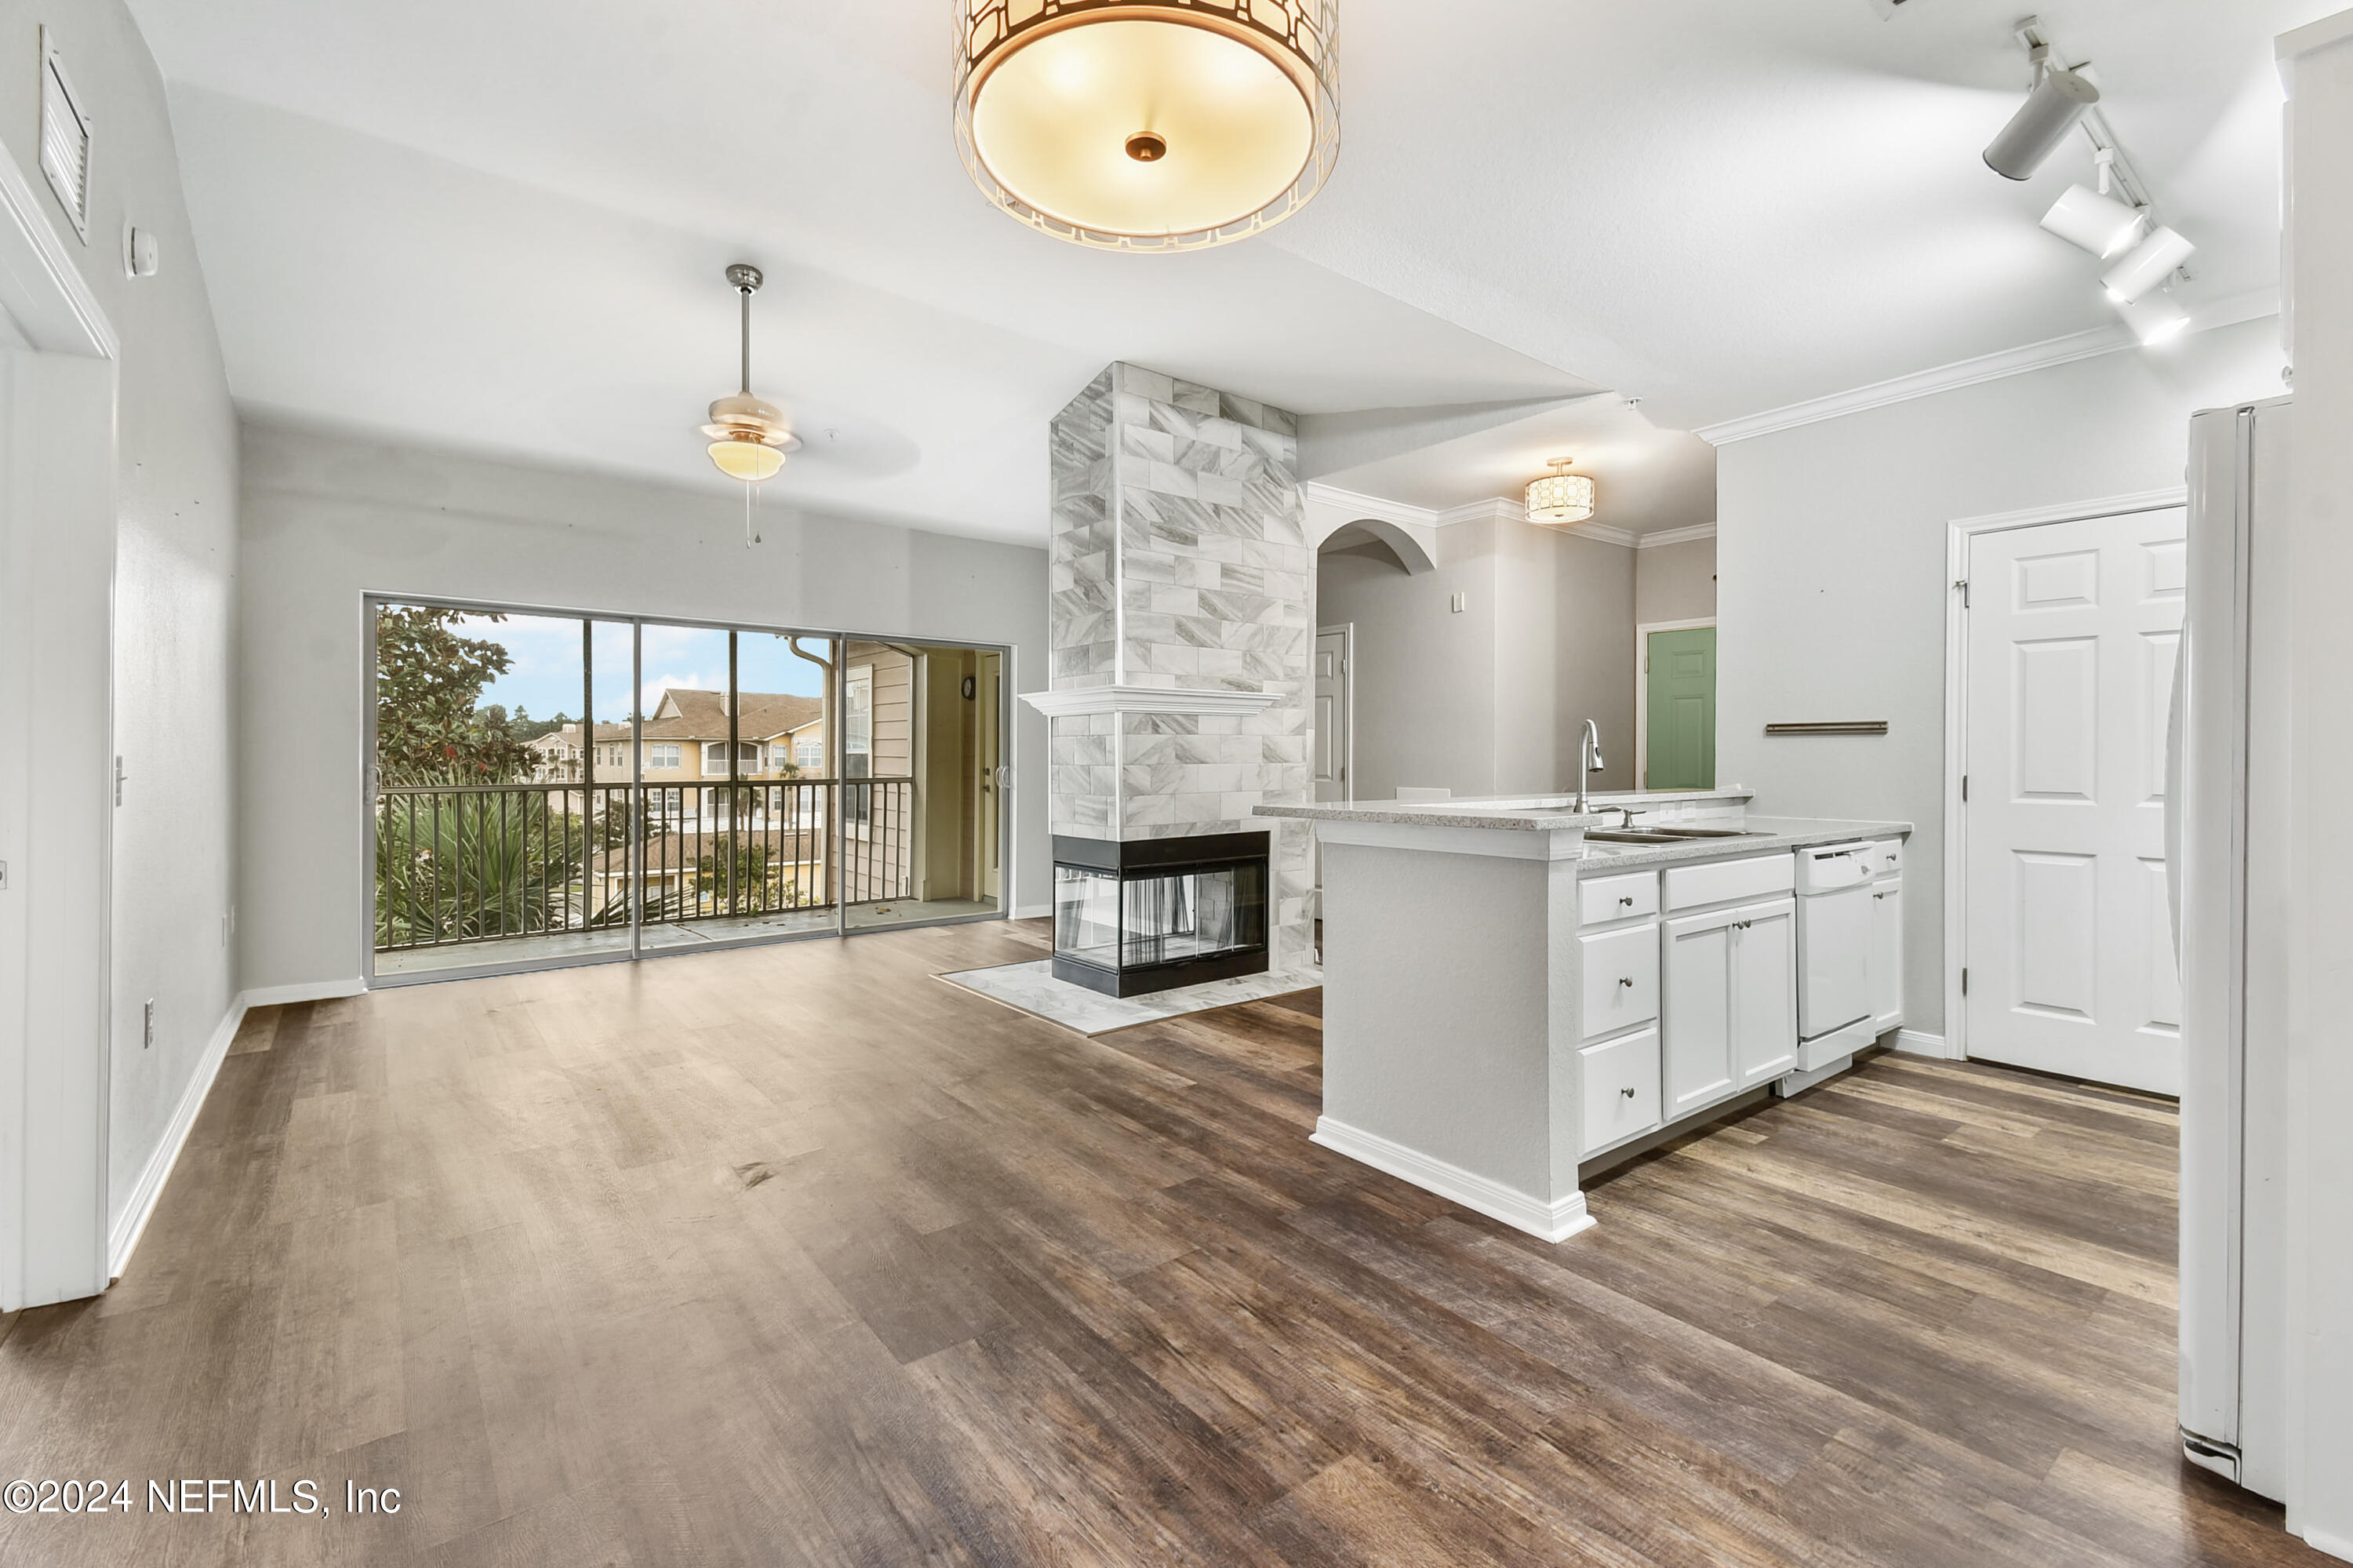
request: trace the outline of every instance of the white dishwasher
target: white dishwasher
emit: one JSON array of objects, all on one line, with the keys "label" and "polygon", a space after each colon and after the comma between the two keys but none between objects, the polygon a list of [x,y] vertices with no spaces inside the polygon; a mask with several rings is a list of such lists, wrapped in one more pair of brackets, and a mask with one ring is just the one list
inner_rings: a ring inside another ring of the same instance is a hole
[{"label": "white dishwasher", "polygon": [[1812,1074],[1844,1066],[1852,1054],[1874,1039],[1870,955],[1874,937],[1872,891],[1873,844],[1858,841],[1796,851],[1799,1073]]}]

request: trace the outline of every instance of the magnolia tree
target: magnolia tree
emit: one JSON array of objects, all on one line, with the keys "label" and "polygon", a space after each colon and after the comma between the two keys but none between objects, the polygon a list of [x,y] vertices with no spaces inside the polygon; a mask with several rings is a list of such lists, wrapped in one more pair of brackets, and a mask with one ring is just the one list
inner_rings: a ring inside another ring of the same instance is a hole
[{"label": "magnolia tree", "polygon": [[[529,779],[533,758],[522,728],[501,705],[480,706],[484,687],[512,666],[512,654],[498,641],[463,636],[459,629],[467,612],[425,606],[388,606],[379,609],[376,630],[377,764],[380,786],[388,787],[517,782]],[[505,617],[493,614],[480,619],[501,622]]]}]

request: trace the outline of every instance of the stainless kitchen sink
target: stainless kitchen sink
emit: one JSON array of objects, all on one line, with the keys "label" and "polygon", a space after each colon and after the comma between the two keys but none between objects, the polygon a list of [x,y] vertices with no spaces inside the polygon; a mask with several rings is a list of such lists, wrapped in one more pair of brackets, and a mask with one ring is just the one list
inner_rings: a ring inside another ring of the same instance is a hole
[{"label": "stainless kitchen sink", "polygon": [[1584,835],[1586,840],[1611,842],[1658,844],[1703,840],[1747,836],[1772,836],[1766,833],[1746,830],[1681,828],[1677,829],[1613,829],[1588,830]]}]

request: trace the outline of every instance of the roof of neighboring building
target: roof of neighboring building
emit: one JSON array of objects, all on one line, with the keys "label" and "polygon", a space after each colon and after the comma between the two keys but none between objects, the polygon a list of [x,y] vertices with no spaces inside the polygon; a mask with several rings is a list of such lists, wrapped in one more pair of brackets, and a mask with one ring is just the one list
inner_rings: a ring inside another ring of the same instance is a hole
[{"label": "roof of neighboring building", "polygon": [[[646,871],[655,876],[697,872],[706,853],[718,858],[721,871],[732,834],[724,828],[709,831],[693,830],[653,832],[646,842]],[[780,873],[793,869],[795,853],[804,857],[798,864],[817,863],[823,842],[821,829],[797,835],[788,828],[782,831],[748,829],[741,841],[744,852],[765,851],[771,870]],[[592,871],[599,876],[620,876],[628,873],[629,854],[626,845],[594,853],[590,858]]]},{"label": "roof of neighboring building", "polygon": [[[731,727],[723,693],[680,689],[666,690],[642,726],[645,739],[709,741],[725,741]],[[820,698],[785,694],[739,693],[741,710],[734,731],[743,741],[763,741],[791,733],[822,715],[824,704]]]},{"label": "roof of neighboring building", "polygon": [[[728,718],[722,693],[675,689],[666,690],[643,725],[643,738],[660,741],[723,742],[728,736]],[[795,734],[824,723],[824,704],[820,698],[786,694],[744,693],[737,738],[744,742],[762,742]],[[578,744],[576,725],[568,725],[527,743],[537,750],[547,751]],[[595,740],[601,743],[624,743],[631,737],[629,724],[598,722],[595,726]]]}]

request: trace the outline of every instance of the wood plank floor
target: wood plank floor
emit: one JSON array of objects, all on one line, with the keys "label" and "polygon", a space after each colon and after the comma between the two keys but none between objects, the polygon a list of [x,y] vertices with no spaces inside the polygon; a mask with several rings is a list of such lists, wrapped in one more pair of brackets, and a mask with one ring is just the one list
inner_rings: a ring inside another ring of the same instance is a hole
[{"label": "wood plank floor", "polygon": [[[1309,1144],[1320,1070],[1315,992],[1085,1040],[932,979],[936,972],[1036,956],[1039,927],[961,927],[409,990],[256,1013],[238,1038],[132,1266],[102,1299],[19,1314],[0,1343],[0,1477],[122,1478],[316,1479],[336,1516],[149,1513],[0,1517],[0,1561],[12,1564],[1564,1563],[1664,1567],[2317,1563],[2268,1509],[2179,1462],[2173,1439],[2173,1115],[2163,1103],[1995,1070],[1881,1057],[1848,1080],[1647,1155],[1593,1191],[1597,1230],[1549,1247]],[[345,1481],[401,1491],[397,1515],[343,1517]]]}]

